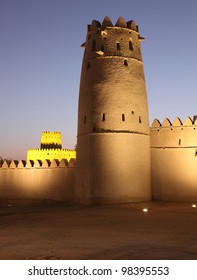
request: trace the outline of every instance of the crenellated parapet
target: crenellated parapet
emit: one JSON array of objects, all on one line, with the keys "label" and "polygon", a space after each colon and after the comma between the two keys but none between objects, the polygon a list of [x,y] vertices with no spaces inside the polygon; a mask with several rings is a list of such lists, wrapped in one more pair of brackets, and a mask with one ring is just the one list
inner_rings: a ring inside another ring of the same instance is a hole
[{"label": "crenellated parapet", "polygon": [[67,159],[62,159],[59,161],[58,159],[54,159],[51,161],[47,159],[41,160],[34,160],[36,161],[30,160],[26,160],[28,161],[22,160],[19,161],[15,160],[10,161],[6,160],[5,159],[0,167],[0,170],[17,169],[37,169],[37,168],[41,169],[50,168],[50,169],[57,168],[74,168],[76,165],[76,159],[72,158],[68,161]]},{"label": "crenellated parapet", "polygon": [[138,32],[138,27],[135,23],[134,20],[129,20],[131,21],[126,22],[123,17],[119,17],[115,25],[114,25],[108,16],[105,16],[105,17],[101,24],[100,22],[96,20],[92,20],[92,22],[89,26],[88,24],[88,31],[98,30],[96,29],[101,28],[103,30],[107,28],[108,27],[117,27],[130,29],[134,31]]},{"label": "crenellated parapet", "polygon": [[196,147],[197,149],[197,121],[194,117],[193,120],[189,117],[186,117],[184,121],[182,122],[180,118],[176,117],[172,123],[168,118],[164,119],[162,123],[157,119],[154,120],[150,129],[151,141],[151,147],[154,148],[179,148]]},{"label": "crenellated parapet", "polygon": [[84,58],[87,62],[86,67],[89,68],[91,67],[91,60],[95,58],[103,58],[112,56],[120,57],[125,59],[124,64],[130,63],[126,59],[131,57],[140,61],[142,60],[140,47],[140,43],[145,39],[139,35],[139,30],[133,19],[126,22],[121,16],[117,21],[115,25],[112,22],[109,17],[106,16],[101,24],[98,20],[93,20],[91,24],[87,28],[86,42],[80,45],[85,48]]}]

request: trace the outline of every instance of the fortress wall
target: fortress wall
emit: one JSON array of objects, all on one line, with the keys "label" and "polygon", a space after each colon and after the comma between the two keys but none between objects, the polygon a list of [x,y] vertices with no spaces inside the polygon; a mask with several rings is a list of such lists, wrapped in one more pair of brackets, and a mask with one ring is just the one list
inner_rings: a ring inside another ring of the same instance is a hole
[{"label": "fortress wall", "polygon": [[[20,167],[20,166],[12,168],[11,167],[0,167],[0,198],[26,198],[49,199],[65,201],[72,201],[74,193],[75,167],[71,165],[61,167],[53,163],[53,167],[47,166],[45,162],[45,167],[39,166],[39,162],[36,162],[33,167]],[[31,166],[28,162],[25,166]]]},{"label": "fortress wall", "polygon": [[151,149],[151,155],[152,163],[151,167],[152,177],[152,186],[153,198],[156,199],[166,201],[190,201],[192,202],[197,201],[197,158],[195,154],[196,150],[195,148],[177,149],[171,149],[167,148],[165,149]]},{"label": "fortress wall", "polygon": [[167,201],[190,201],[192,202],[197,200],[197,125],[188,118],[182,123],[177,117],[172,124],[168,119],[165,119],[162,125],[156,119],[153,123],[151,130],[151,170],[152,184],[153,198],[155,199]]}]

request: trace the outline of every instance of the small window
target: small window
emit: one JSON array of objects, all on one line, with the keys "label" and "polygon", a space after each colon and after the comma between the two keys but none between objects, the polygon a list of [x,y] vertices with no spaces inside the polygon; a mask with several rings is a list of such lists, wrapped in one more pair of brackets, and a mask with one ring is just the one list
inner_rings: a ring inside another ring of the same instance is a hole
[{"label": "small window", "polygon": [[86,66],[86,69],[89,69],[90,67],[90,62],[88,62]]},{"label": "small window", "polygon": [[178,144],[181,145],[181,140],[180,138]]},{"label": "small window", "polygon": [[120,43],[116,43],[117,50],[119,51],[120,49]]},{"label": "small window", "polygon": [[142,123],[141,116],[139,116],[139,123]]},{"label": "small window", "polygon": [[131,111],[132,115],[134,114],[134,111]]},{"label": "small window", "polygon": [[124,123],[125,119],[125,114],[122,114],[122,120]]},{"label": "small window", "polygon": [[101,49],[101,51],[104,52],[104,46],[102,44]]},{"label": "small window", "polygon": [[103,113],[102,120],[103,121],[105,121],[105,113]]},{"label": "small window", "polygon": [[133,50],[133,44],[131,38],[129,41],[129,48],[132,52]]},{"label": "small window", "polygon": [[96,42],[97,41],[93,40],[92,45],[92,49],[90,50],[95,51],[96,49]]},{"label": "small window", "polygon": [[84,123],[86,123],[87,119],[86,120],[86,116],[84,116]]},{"label": "small window", "polygon": [[128,66],[128,62],[125,58],[124,63],[125,64],[123,65]]},{"label": "small window", "polygon": [[93,133],[96,132],[96,127],[93,127]]}]

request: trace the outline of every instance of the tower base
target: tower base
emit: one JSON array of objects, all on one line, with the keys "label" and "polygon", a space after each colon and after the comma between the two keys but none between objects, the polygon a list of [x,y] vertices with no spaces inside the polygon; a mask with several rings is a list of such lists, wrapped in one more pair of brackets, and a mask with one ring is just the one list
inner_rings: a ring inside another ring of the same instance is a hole
[{"label": "tower base", "polygon": [[150,163],[150,139],[149,135],[132,133],[94,133],[87,135],[78,136],[78,145],[76,174],[75,193],[76,202],[89,204],[94,203],[126,203],[133,202],[148,201],[152,199],[151,190]]}]

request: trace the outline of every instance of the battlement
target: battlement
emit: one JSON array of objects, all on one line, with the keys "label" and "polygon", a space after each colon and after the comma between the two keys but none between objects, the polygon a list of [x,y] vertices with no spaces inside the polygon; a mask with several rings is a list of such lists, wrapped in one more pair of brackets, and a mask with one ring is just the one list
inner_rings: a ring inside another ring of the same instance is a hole
[{"label": "battlement", "polygon": [[115,27],[126,28],[132,30],[136,32],[140,31],[139,30],[138,26],[136,25],[134,20],[129,20],[131,21],[126,22],[123,17],[119,17],[115,25],[114,25],[108,16],[105,16],[105,17],[102,23],[94,19],[90,25],[88,25],[88,31],[93,31],[98,29],[99,28],[103,30],[107,28],[108,27]]},{"label": "battlement", "polygon": [[15,169],[24,169],[22,168],[28,169],[43,168],[41,169],[48,168],[63,168],[67,167],[70,168],[74,168],[76,165],[76,159],[72,158],[71,158],[69,162],[67,159],[62,159],[60,162],[58,159],[54,159],[51,161],[47,159],[43,160],[44,161],[38,160],[35,161],[31,160],[26,160],[28,161],[23,160],[17,161],[18,160],[7,161],[9,160],[4,160],[0,165],[0,170]]},{"label": "battlement", "polygon": [[184,121],[182,122],[180,118],[176,117],[172,123],[168,118],[164,119],[162,123],[157,119],[154,120],[150,129],[151,141],[151,147],[154,148],[188,148],[190,147],[197,148],[197,121],[195,117],[194,116],[193,121],[190,117],[186,117]]},{"label": "battlement", "polygon": [[192,126],[197,126],[197,120],[194,116],[193,121],[190,117],[186,117],[184,121],[182,122],[180,118],[176,117],[172,123],[168,118],[165,118],[162,123],[157,119],[154,119],[153,123],[152,124],[151,129],[154,128],[166,128],[171,127],[171,128],[180,126],[182,127],[186,126],[186,127],[190,126],[194,127]]},{"label": "battlement", "polygon": [[[138,27],[133,20],[126,22],[121,16],[117,21],[115,25],[113,25],[109,17],[105,17],[102,24],[98,20],[93,20],[91,24],[88,26],[86,40],[87,41],[80,46],[85,47],[84,58],[86,61],[87,59],[86,66],[88,70],[90,67],[90,60],[97,58],[114,57],[114,56],[118,57],[133,58],[137,60],[142,61],[140,45],[140,42],[145,39],[139,35],[139,31]],[[125,66],[127,63],[125,60]]]}]

